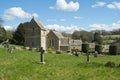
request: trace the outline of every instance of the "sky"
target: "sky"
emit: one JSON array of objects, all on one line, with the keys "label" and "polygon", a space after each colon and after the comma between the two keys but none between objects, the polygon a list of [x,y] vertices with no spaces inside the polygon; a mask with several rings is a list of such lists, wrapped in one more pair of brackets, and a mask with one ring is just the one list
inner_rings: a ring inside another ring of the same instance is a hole
[{"label": "sky", "polygon": [[58,31],[63,32],[71,33],[75,31],[76,30],[84,30],[88,31],[95,30],[105,30],[109,31],[113,30],[118,29],[120,28],[120,0],[0,0],[0,19],[1,17],[4,21],[5,22],[1,25],[7,30],[12,30],[17,28],[20,23],[28,22],[32,19],[33,15],[37,21],[38,19],[43,26],[47,29],[54,29]]}]

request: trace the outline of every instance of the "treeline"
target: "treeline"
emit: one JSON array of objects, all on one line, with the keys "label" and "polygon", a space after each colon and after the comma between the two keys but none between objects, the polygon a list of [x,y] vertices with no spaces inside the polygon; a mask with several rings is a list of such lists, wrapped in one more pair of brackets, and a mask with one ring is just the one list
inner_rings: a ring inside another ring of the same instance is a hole
[{"label": "treeline", "polygon": [[28,24],[28,22],[23,23],[19,24],[16,30],[5,30],[4,27],[3,28],[0,24],[0,43],[5,41],[8,40],[10,40],[8,41],[12,44],[20,45],[24,45],[25,39],[25,28]]},{"label": "treeline", "polygon": [[100,30],[90,31],[93,32],[97,32],[101,34],[102,35],[120,35],[120,29],[114,29],[116,30],[108,31],[104,30]]}]

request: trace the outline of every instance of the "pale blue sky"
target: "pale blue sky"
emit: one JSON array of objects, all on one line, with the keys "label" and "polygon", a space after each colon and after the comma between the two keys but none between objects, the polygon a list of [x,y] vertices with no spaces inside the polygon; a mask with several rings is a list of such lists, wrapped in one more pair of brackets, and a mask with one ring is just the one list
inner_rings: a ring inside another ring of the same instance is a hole
[{"label": "pale blue sky", "polygon": [[1,16],[4,20],[3,26],[7,29],[14,29],[16,28],[18,24],[28,21],[30,21],[32,16],[36,16],[34,17],[41,22],[47,29],[55,29],[59,31],[72,32],[75,30],[78,30],[83,29],[88,31],[97,29],[100,30],[104,29],[105,30],[111,30],[120,28],[120,0],[0,0],[0,18]]}]

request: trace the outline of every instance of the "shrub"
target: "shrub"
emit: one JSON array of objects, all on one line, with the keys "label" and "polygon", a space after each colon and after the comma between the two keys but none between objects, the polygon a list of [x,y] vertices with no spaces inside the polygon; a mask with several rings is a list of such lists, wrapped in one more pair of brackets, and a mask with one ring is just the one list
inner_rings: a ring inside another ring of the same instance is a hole
[{"label": "shrub", "polygon": [[98,54],[102,53],[102,46],[100,45],[95,45],[95,51],[99,52],[98,53]]},{"label": "shrub", "polygon": [[61,54],[63,52],[59,51],[56,51],[56,54]]},{"label": "shrub", "polygon": [[110,61],[109,61],[104,65],[107,67],[115,67],[115,63]]},{"label": "shrub", "polygon": [[82,52],[87,53],[89,50],[89,44],[87,43],[83,43],[82,46]]},{"label": "shrub", "polygon": [[109,50],[110,55],[117,55],[117,46],[113,45],[110,45]]},{"label": "shrub", "polygon": [[52,48],[48,48],[47,51],[48,53],[52,53],[53,52]]}]

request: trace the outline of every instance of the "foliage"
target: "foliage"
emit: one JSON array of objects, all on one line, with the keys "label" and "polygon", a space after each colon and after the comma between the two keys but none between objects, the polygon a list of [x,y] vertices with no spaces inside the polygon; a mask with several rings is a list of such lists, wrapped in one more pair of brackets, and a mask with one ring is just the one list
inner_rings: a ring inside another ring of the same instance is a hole
[{"label": "foliage", "polygon": [[61,54],[62,52],[57,50],[56,53],[57,54]]},{"label": "foliage", "polygon": [[103,41],[101,36],[100,33],[95,32],[94,35],[94,41],[98,44],[102,44],[102,40]]},{"label": "foliage", "polygon": [[82,39],[83,42],[87,41],[88,42],[92,42],[93,40],[93,33],[92,32],[82,31],[74,31],[72,35],[72,38],[75,39]]},{"label": "foliage", "polygon": [[39,64],[40,59],[40,55],[39,52],[34,51],[22,50],[13,50],[13,52],[12,54],[8,54],[5,48],[0,48],[0,80],[102,80],[119,80],[120,78],[119,73],[120,75],[120,69],[115,67],[116,68],[112,68],[106,67],[104,65],[107,61],[116,62],[116,64],[119,64],[120,62],[120,56],[113,56],[101,55],[95,59],[91,54],[90,57],[91,62],[88,64],[86,64],[86,56],[82,55],[79,56],[81,57],[76,57],[72,55],[66,54],[64,53],[60,55],[54,54],[50,54],[48,53],[44,54],[44,59],[46,64]]},{"label": "foliage", "polygon": [[13,37],[14,30],[6,30],[6,38],[10,40],[11,41]]},{"label": "foliage", "polygon": [[110,55],[117,55],[117,46],[113,45],[110,45],[109,50]]},{"label": "foliage", "polygon": [[25,23],[23,23],[19,24],[19,25],[16,31],[14,32],[13,37],[13,43],[16,44],[20,45],[24,45],[25,39],[25,27],[27,27],[29,23],[27,22]]},{"label": "foliage", "polygon": [[48,53],[52,53],[53,52],[52,48],[48,48],[47,51]]},{"label": "foliage", "polygon": [[115,67],[116,66],[114,62],[109,61],[104,65],[107,67]]},{"label": "foliage", "polygon": [[89,50],[89,44],[87,43],[83,43],[82,46],[82,52],[87,53]]},{"label": "foliage", "polygon": [[6,40],[6,30],[2,27],[0,25],[0,43]]},{"label": "foliage", "polygon": [[95,45],[95,51],[99,52],[97,53],[100,54],[102,53],[102,45]]}]

